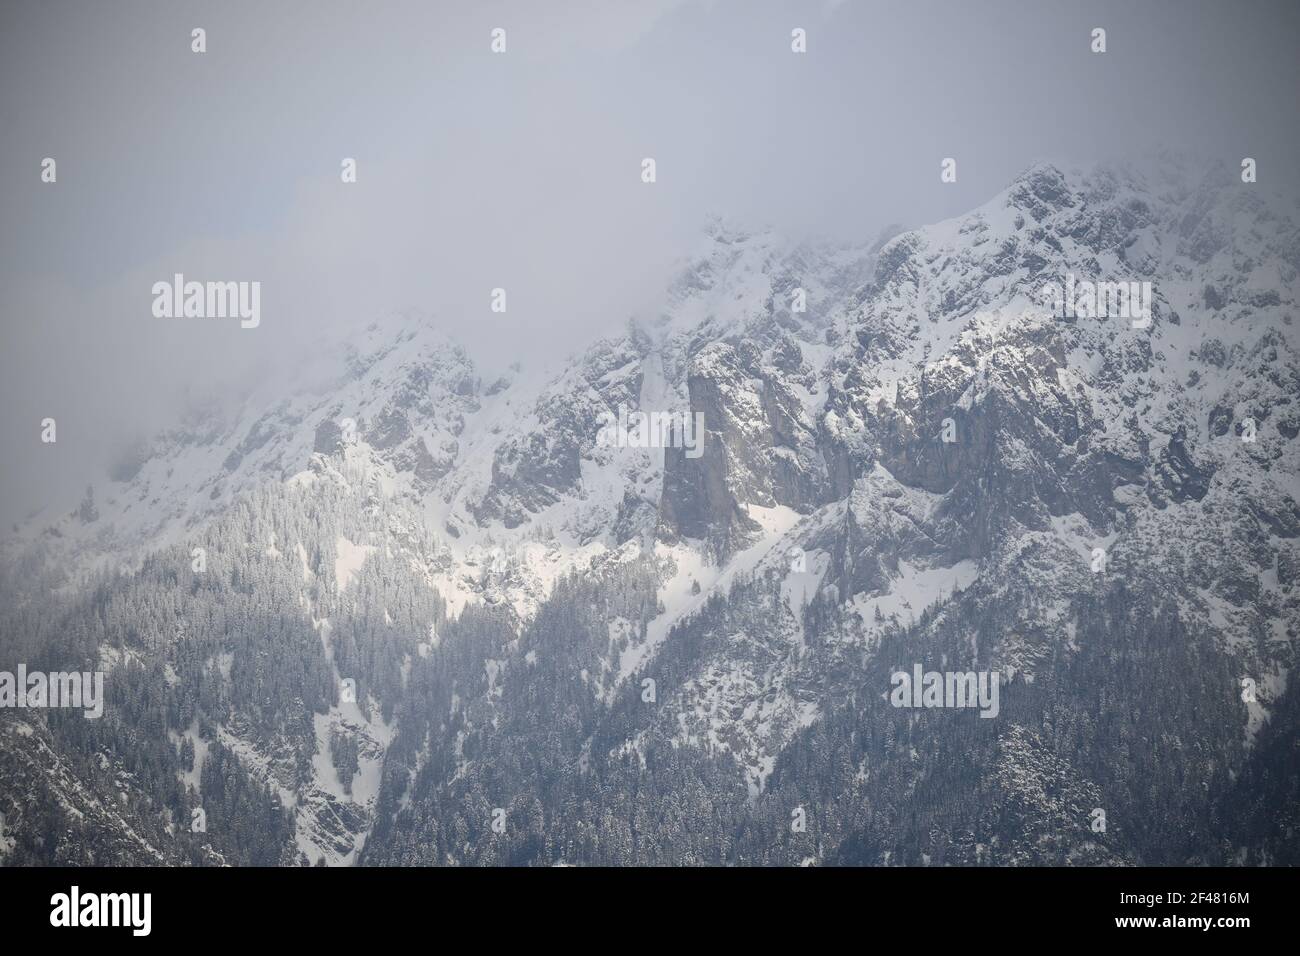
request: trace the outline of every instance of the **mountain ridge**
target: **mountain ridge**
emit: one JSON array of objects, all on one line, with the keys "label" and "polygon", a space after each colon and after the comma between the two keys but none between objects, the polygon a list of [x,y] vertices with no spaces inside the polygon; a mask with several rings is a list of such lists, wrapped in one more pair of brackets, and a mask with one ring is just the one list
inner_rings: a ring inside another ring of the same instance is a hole
[{"label": "mountain ridge", "polygon": [[[1236,781],[1264,773],[1257,754],[1290,731],[1296,646],[1300,525],[1300,374],[1293,321],[1300,231],[1221,168],[1159,177],[1115,167],[1076,172],[1038,163],[978,210],[877,242],[818,248],[716,223],[667,293],[663,314],[591,345],[550,378],[521,373],[484,385],[465,351],[409,315],[374,323],[343,354],[334,390],[272,399],[231,427],[205,423],[158,444],[137,469],[45,530],[26,529],[8,563],[66,596],[69,622],[81,621],[119,586],[149,593],[167,579],[190,582],[170,613],[181,622],[208,608],[194,643],[157,620],[104,610],[78,648],[176,672],[175,715],[162,722],[197,750],[218,743],[254,785],[278,788],[296,816],[279,862],[483,862],[567,860],[559,804],[532,803],[553,788],[607,816],[590,861],[677,855],[719,862],[1205,862],[1223,849],[1192,836],[1213,831],[1252,859],[1294,858],[1294,832],[1257,816],[1234,830],[1220,815]],[[883,706],[887,668],[932,659],[995,670],[1009,685],[1000,721],[922,725]],[[707,841],[687,851],[642,843],[622,830],[636,779],[664,774],[663,799],[697,801],[717,787]],[[1041,290],[1067,276],[1152,282],[1151,322],[1054,317]],[[703,414],[705,452],[602,445],[598,434],[620,408]],[[1181,775],[1201,771],[1214,785],[1202,799],[1180,798],[1186,836],[1142,821],[1154,798],[1092,752],[1114,746],[1160,771],[1155,788],[1172,800]],[[1129,668],[1172,667],[1196,704],[1144,700]],[[1178,756],[1116,724],[1089,681],[1169,736],[1184,735]],[[508,850],[496,849],[480,803],[493,792],[531,822]],[[266,671],[257,636],[268,622],[308,662],[283,681]],[[1015,808],[998,821],[947,794],[970,765],[982,774],[967,785]],[[234,672],[293,690],[287,712],[230,683]],[[823,822],[816,837],[780,832],[798,793]],[[899,816],[918,786],[945,839]],[[178,782],[149,812],[172,815],[193,799]],[[74,548],[104,556],[88,580],[67,562]],[[1112,802],[1113,836],[1089,828],[1090,811]],[[192,547],[206,547],[211,572],[187,572]],[[210,603],[242,630],[238,642],[213,623]],[[355,754],[358,800],[337,774]],[[618,795],[604,805],[585,788],[598,777]],[[831,760],[836,790],[809,770]],[[1267,785],[1295,790],[1294,773]]]}]

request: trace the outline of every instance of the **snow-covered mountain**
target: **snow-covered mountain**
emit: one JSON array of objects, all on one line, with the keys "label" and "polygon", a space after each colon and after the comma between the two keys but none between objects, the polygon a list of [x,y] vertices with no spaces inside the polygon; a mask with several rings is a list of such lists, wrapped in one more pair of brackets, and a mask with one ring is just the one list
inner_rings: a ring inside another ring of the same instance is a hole
[{"label": "snow-covered mountain", "polygon": [[[6,543],[6,659],[99,660],[119,704],[92,730],[30,712],[0,718],[0,767],[19,767],[35,789],[33,747],[61,753],[47,808],[26,810],[17,787],[0,788],[0,854],[25,859],[317,862],[1250,862],[1296,860],[1295,659],[1300,633],[1300,373],[1295,326],[1300,210],[1264,198],[1227,167],[1197,171],[1168,159],[1151,168],[1034,166],[982,207],[950,221],[856,245],[806,245],[714,221],[665,294],[662,309],[550,371],[523,367],[490,382],[429,317],[388,315],[339,348],[330,375],[268,384],[231,416],[196,412],[51,518],[39,514]],[[998,719],[890,707],[890,673],[913,666],[998,672],[1005,687]],[[1079,282],[1150,283],[1150,320],[1055,316],[1049,289]],[[610,424],[636,412],[703,416],[702,451],[608,442]],[[90,839],[86,805],[120,817],[133,838]],[[279,801],[273,822],[247,823],[252,794]],[[221,825],[184,834],[195,806]]]}]

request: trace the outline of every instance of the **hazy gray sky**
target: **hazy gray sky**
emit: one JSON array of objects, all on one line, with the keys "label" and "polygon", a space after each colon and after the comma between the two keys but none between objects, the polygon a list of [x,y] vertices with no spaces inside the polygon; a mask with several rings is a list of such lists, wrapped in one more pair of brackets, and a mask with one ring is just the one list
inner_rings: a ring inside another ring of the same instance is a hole
[{"label": "hazy gray sky", "polygon": [[[1300,4],[1259,0],[1110,2],[757,2],[753,0],[530,0],[526,2],[4,2],[0,9],[0,440],[0,519],[9,520],[68,486],[83,486],[117,441],[167,422],[182,388],[203,396],[254,376],[287,374],[313,344],[396,306],[427,310],[490,366],[555,355],[651,306],[669,265],[711,212],[792,234],[871,238],[889,221],[915,225],[961,213],[987,199],[1034,159],[1087,163],[1169,147],[1194,155],[1257,158],[1261,177],[1295,175]],[[153,319],[151,285],[179,271],[192,278],[261,281],[262,325]],[[959,159],[958,184],[941,186],[937,166],[945,155]],[[39,444],[39,421],[59,420],[58,446]],[[639,176],[642,156],[656,158],[659,182],[647,187]],[[490,289],[508,288],[509,312],[489,311]],[[791,28],[807,29],[808,54],[790,53]],[[358,183],[340,183],[342,158],[357,158]],[[1108,53],[1090,53],[1089,32],[1106,28]],[[507,29],[507,54],[490,52],[491,28]],[[57,159],[57,184],[40,182],[40,161]],[[207,30],[207,53],[191,53],[192,28]]]}]

